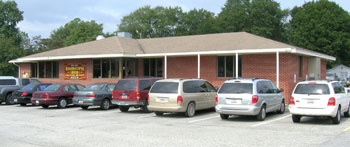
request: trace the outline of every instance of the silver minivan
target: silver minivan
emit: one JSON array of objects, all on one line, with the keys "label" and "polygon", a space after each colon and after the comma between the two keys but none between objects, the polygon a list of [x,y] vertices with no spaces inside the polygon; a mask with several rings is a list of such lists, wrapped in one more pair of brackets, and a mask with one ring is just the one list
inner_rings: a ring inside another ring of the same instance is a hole
[{"label": "silver minivan", "polygon": [[166,112],[185,112],[185,116],[191,117],[195,115],[195,111],[198,110],[205,109],[214,108],[216,104],[215,100],[216,94],[216,89],[207,81],[200,79],[166,79],[164,80],[160,80],[155,83],[150,90],[149,95],[149,102],[148,109],[154,112],[157,116],[162,115]]},{"label": "silver minivan", "polygon": [[263,121],[266,117],[266,113],[276,111],[279,113],[284,113],[285,109],[285,104],[283,95],[281,93],[284,89],[278,89],[270,80],[264,79],[260,79],[249,78],[245,79],[234,79],[225,81],[221,86],[218,91],[216,102],[217,100],[216,110],[220,115],[221,119],[227,119],[231,115],[247,115],[256,116],[257,120]]}]

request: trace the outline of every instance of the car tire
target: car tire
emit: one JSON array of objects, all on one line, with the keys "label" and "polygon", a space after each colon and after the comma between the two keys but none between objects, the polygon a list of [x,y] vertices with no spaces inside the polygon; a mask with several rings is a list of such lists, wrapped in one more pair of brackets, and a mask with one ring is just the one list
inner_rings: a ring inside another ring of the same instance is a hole
[{"label": "car tire", "polygon": [[11,93],[10,93],[6,95],[6,99],[5,100],[7,105],[13,105],[14,104],[14,100]]},{"label": "car tire", "polygon": [[344,112],[344,116],[346,117],[350,117],[350,105],[349,105],[347,110],[348,111]]},{"label": "car tire", "polygon": [[129,109],[129,107],[125,106],[119,106],[120,111],[123,112],[127,112]]},{"label": "car tire", "polygon": [[80,107],[84,110],[87,110],[89,106],[82,106]]},{"label": "car tire", "polygon": [[284,98],[281,103],[280,109],[278,110],[277,111],[278,114],[283,114],[285,111],[285,105]]},{"label": "car tire", "polygon": [[341,119],[341,115],[339,110],[338,108],[336,116],[333,118],[332,119],[333,124],[339,124]]},{"label": "car tire", "polygon": [[28,104],[24,103],[20,103],[20,106],[26,106]]},{"label": "car tire", "polygon": [[46,108],[45,109],[49,107],[48,105],[42,105],[42,108]]},{"label": "car tire", "polygon": [[67,100],[65,98],[61,98],[58,100],[58,104],[57,107],[60,108],[66,108],[68,103],[67,104]]},{"label": "car tire", "polygon": [[299,115],[292,115],[292,121],[295,123],[299,123],[301,120],[301,116]]},{"label": "car tire", "polygon": [[153,112],[157,115],[155,116],[161,116],[165,113],[161,112]]},{"label": "car tire", "polygon": [[108,110],[110,108],[111,104],[110,100],[108,99],[104,99],[101,104],[100,108],[103,110]]},{"label": "car tire", "polygon": [[221,119],[223,120],[227,120],[229,117],[229,115],[225,114],[220,114]]},{"label": "car tire", "polygon": [[146,100],[144,104],[141,108],[143,112],[147,113],[150,112],[148,108],[148,101]]},{"label": "car tire", "polygon": [[260,121],[264,121],[266,117],[266,109],[265,105],[263,105],[259,113],[256,117],[257,120]]},{"label": "car tire", "polygon": [[186,117],[193,117],[195,114],[195,106],[194,102],[190,102],[187,107],[185,114]]}]

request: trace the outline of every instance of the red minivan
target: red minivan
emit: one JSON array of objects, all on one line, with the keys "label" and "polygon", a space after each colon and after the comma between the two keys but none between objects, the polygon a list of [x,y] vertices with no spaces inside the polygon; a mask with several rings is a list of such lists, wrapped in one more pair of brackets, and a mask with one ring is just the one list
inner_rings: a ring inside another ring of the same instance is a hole
[{"label": "red minivan", "polygon": [[141,108],[144,112],[148,112],[148,107],[147,109],[148,103],[148,93],[152,85],[158,80],[160,80],[160,78],[129,78],[125,79],[119,80],[112,94],[112,104],[119,105],[119,109],[123,112],[127,112],[128,111],[130,107]]}]

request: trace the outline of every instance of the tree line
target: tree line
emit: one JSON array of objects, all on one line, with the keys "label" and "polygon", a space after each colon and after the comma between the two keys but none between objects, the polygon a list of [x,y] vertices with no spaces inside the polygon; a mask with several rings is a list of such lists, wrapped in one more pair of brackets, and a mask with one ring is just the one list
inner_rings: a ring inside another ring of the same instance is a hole
[{"label": "tree line", "polygon": [[7,61],[20,57],[36,53],[81,43],[94,40],[99,35],[103,35],[106,37],[113,36],[118,32],[128,32],[132,34],[134,39],[143,38],[149,38],[203,34],[231,32],[239,32],[243,31],[300,47],[320,52],[337,57],[337,62],[327,62],[328,67],[338,64],[350,65],[350,14],[334,2],[326,0],[321,0],[308,2],[301,6],[290,9],[281,9],[280,4],[273,0],[227,0],[221,11],[217,14],[204,9],[193,9],[187,12],[183,11],[181,7],[165,7],[159,6],[155,7],[147,6],[141,7],[122,18],[117,30],[112,33],[103,33],[103,25],[98,23],[93,20],[89,21],[84,21],[78,18],[74,19],[60,27],[52,31],[48,38],[43,38],[40,36],[29,37],[25,32],[21,32],[17,27],[18,23],[23,20],[23,12],[18,9],[16,2],[0,0],[0,53],[0,75],[16,75],[18,68]]}]

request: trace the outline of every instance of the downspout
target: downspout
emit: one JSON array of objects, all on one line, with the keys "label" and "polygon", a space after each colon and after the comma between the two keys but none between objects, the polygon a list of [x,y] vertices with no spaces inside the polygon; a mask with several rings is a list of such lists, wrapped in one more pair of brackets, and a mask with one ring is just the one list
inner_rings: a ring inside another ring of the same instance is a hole
[{"label": "downspout", "polygon": [[20,66],[18,65],[13,62],[12,64],[13,64],[18,67],[18,78],[20,78]]}]

